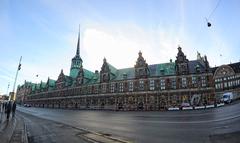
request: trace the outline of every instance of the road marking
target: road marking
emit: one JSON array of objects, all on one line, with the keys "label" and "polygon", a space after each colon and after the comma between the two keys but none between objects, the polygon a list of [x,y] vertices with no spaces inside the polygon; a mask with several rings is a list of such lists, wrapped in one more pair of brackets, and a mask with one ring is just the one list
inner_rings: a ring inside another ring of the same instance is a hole
[{"label": "road marking", "polygon": [[94,132],[88,132],[86,133],[81,134],[77,135],[84,139],[91,142],[96,143],[131,143],[131,142],[123,140],[116,138],[111,137],[108,135],[106,135]]},{"label": "road marking", "polygon": [[148,123],[148,122],[151,123],[149,122],[154,123],[165,123],[172,124],[170,123],[175,124],[190,124],[205,123],[217,122],[229,120],[233,119],[238,118],[240,117],[240,115],[235,115],[237,116],[233,116],[225,118],[218,119],[212,120],[195,121],[154,121],[140,120],[131,120],[133,121],[140,122],[138,121]]}]

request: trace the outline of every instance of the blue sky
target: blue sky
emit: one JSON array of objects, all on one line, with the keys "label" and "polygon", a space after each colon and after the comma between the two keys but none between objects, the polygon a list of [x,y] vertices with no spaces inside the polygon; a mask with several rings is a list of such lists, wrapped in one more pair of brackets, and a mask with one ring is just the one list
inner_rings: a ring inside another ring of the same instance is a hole
[{"label": "blue sky", "polygon": [[240,33],[240,0],[221,0],[219,6],[210,18],[212,25],[211,29],[207,27],[205,17],[208,17],[215,7],[219,0],[67,0],[0,0],[0,48],[1,52],[0,61],[0,94],[5,94],[7,91],[7,85],[10,83],[9,91],[12,91],[12,87],[20,56],[23,56],[22,63],[22,68],[19,75],[17,84],[21,84],[26,80],[35,82],[46,81],[48,77],[56,80],[62,68],[65,74],[69,74],[71,59],[75,53],[77,43],[78,25],[81,24],[81,56],[83,60],[83,67],[93,71],[100,70],[103,58],[106,57],[107,61],[117,68],[133,67],[136,61],[138,55],[138,51],[141,50],[148,64],[162,63],[167,62],[171,59],[175,60],[178,45],[180,45],[187,56],[188,60],[195,60],[197,51],[203,55],[207,55],[211,66],[226,64],[233,62],[239,62],[240,40],[239,41]]}]

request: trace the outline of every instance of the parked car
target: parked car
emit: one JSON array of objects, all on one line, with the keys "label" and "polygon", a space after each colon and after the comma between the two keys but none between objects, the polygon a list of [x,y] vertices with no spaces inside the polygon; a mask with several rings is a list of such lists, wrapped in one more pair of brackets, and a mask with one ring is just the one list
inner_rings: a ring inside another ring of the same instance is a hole
[{"label": "parked car", "polygon": [[24,104],[24,107],[31,107],[31,105],[29,104]]},{"label": "parked car", "polygon": [[181,107],[190,107],[190,104],[185,102],[184,104],[184,101],[181,105]]},{"label": "parked car", "polygon": [[183,109],[183,107],[190,107],[190,103],[183,102],[180,107],[180,109]]},{"label": "parked car", "polygon": [[226,92],[228,93],[224,93],[222,97],[221,101],[225,103],[231,103],[233,99],[233,96],[232,92]]}]

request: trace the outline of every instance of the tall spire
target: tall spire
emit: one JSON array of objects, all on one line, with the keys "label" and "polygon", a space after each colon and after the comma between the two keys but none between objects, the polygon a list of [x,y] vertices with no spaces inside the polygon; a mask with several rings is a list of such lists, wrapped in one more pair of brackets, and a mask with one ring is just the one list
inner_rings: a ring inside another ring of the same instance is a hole
[{"label": "tall spire", "polygon": [[76,56],[80,56],[80,25],[79,23],[79,27],[78,40],[77,47]]},{"label": "tall spire", "polygon": [[82,62],[83,62],[80,56],[80,26],[79,24],[79,29],[78,38],[77,47],[76,54],[72,59],[70,71],[70,76],[74,78],[76,78],[80,69],[81,65],[82,67]]}]

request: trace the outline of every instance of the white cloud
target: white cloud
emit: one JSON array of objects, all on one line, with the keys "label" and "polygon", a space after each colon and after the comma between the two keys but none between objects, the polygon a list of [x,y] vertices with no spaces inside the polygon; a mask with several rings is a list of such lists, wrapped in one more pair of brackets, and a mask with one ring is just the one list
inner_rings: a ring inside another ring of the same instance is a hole
[{"label": "white cloud", "polygon": [[[82,37],[82,44],[81,51],[83,51],[81,56],[82,56],[84,63],[84,67],[89,69],[93,71],[95,70],[99,70],[102,65],[102,61],[103,57],[106,57],[107,61],[111,64],[117,68],[133,67],[137,59],[139,50],[141,50],[146,61],[150,64],[168,62],[171,57],[174,61],[177,52],[177,48],[178,44],[182,44],[179,42],[180,37],[176,34],[177,32],[172,29],[163,28],[159,26],[157,29],[151,30],[145,29],[137,25],[128,23],[128,24],[121,26],[108,27],[103,26],[89,27],[85,27],[84,33]],[[192,49],[187,47],[183,46],[183,50],[192,52]]]}]

